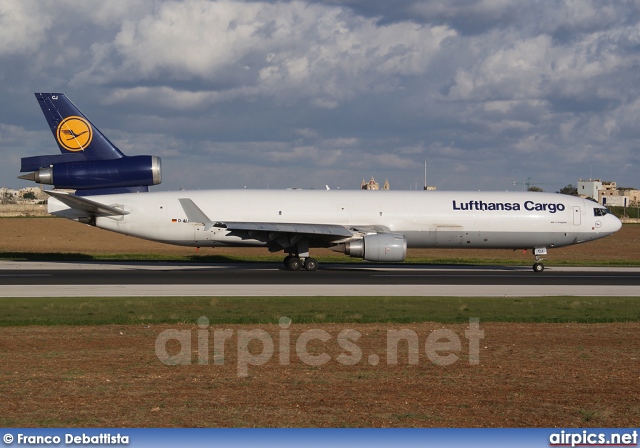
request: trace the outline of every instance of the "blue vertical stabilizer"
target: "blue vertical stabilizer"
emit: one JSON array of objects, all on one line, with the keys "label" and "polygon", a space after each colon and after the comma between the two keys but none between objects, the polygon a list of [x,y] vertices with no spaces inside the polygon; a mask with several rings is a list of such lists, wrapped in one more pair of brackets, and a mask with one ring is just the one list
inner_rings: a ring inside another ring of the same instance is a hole
[{"label": "blue vertical stabilizer", "polygon": [[106,138],[76,106],[63,93],[34,93],[62,154],[75,153],[83,154],[86,160],[106,160],[120,158],[124,156],[116,146]]}]

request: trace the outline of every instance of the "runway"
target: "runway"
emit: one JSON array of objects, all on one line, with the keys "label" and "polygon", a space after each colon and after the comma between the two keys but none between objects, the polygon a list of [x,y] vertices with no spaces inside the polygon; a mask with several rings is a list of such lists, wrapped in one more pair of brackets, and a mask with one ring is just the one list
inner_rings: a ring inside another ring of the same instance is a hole
[{"label": "runway", "polygon": [[197,264],[181,264],[157,262],[140,263],[62,262],[22,262],[0,261],[0,297],[197,296],[472,296],[513,297],[562,295],[567,296],[640,296],[640,268],[583,268],[549,267],[542,273],[534,273],[530,267],[479,266],[389,265],[359,264],[323,264],[317,272],[289,272],[277,263]]}]

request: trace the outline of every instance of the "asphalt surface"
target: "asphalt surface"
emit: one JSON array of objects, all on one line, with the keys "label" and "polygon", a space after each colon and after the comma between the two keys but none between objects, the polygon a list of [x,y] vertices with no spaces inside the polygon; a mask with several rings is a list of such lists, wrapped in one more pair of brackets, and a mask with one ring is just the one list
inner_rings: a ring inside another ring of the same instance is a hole
[{"label": "asphalt surface", "polygon": [[275,263],[197,265],[162,263],[109,263],[89,262],[85,263],[15,262],[0,261],[0,297],[18,296],[109,295],[199,295],[203,294],[252,295],[503,295],[625,295],[640,296],[640,268],[567,268],[549,267],[542,273],[534,273],[530,267],[398,265],[344,264],[325,264],[316,272],[292,272]]},{"label": "asphalt surface", "polygon": [[542,273],[534,273],[530,267],[455,267],[423,265],[410,266],[327,265],[314,272],[301,271],[291,272],[276,264],[234,264],[210,266],[203,265],[127,264],[112,265],[99,263],[67,264],[62,268],[52,269],[26,265],[21,269],[4,269],[0,264],[0,285],[95,285],[99,284],[126,285],[156,285],[228,284],[245,285],[249,284],[294,285],[316,284],[355,285],[377,285],[400,284],[423,285],[558,285],[630,285],[640,287],[640,271],[631,269],[601,270],[596,268],[584,269],[548,268]]}]

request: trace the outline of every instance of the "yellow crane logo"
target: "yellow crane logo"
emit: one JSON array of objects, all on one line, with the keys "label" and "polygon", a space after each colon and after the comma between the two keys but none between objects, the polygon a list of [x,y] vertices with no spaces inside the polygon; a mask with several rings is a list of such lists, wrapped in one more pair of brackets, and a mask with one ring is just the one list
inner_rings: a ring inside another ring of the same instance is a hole
[{"label": "yellow crane logo", "polygon": [[68,151],[76,152],[84,150],[91,143],[93,135],[92,127],[86,119],[78,116],[71,116],[64,119],[57,127],[56,137],[59,144]]}]

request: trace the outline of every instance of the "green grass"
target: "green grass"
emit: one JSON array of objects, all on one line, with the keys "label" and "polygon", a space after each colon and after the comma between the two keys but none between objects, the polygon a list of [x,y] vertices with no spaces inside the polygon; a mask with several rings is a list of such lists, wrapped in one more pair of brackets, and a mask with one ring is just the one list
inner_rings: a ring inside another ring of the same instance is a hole
[{"label": "green grass", "polygon": [[208,317],[210,325],[229,324],[277,324],[282,316],[290,317],[293,323],[406,323],[427,321],[446,323],[465,323],[472,317],[479,318],[481,322],[579,322],[588,323],[640,321],[640,297],[562,297],[500,298],[402,297],[133,297],[118,298],[6,298],[2,300],[1,326],[50,325],[74,325],[188,323],[195,324],[200,316]]}]

